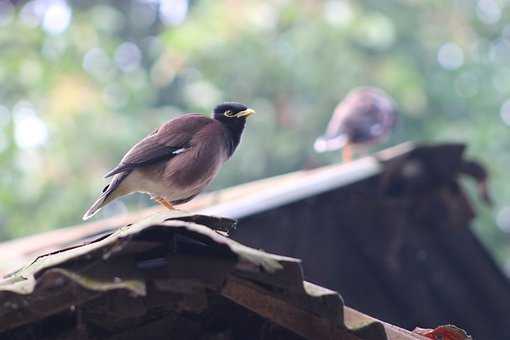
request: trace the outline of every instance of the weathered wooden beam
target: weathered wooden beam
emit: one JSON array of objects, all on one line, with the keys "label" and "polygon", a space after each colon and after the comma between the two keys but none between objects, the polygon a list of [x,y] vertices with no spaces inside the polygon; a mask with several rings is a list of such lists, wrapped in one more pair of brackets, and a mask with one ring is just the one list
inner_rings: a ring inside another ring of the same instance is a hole
[{"label": "weathered wooden beam", "polygon": [[286,301],[280,299],[269,291],[247,281],[234,277],[230,277],[222,290],[221,294],[227,298],[287,329],[307,339],[314,340],[360,340],[360,338],[351,333],[348,329],[339,327],[338,320],[330,320],[322,318],[303,309],[297,307]]}]

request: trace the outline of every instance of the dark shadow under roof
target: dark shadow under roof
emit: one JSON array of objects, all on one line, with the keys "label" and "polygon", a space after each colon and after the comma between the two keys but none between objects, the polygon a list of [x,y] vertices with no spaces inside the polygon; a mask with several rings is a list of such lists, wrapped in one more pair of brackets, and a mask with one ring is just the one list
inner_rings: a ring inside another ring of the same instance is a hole
[{"label": "dark shadow under roof", "polygon": [[[341,292],[347,304],[361,311],[386,321],[411,329],[417,326],[430,327],[440,324],[453,323],[467,330],[477,339],[510,339],[510,285],[489,254],[469,228],[475,212],[459,182],[463,161],[463,145],[451,145],[412,147],[399,155],[385,158],[377,171],[366,171],[368,176],[319,192],[241,217],[233,238],[250,246],[303,259],[305,279],[325,287]],[[308,184],[306,176],[293,183],[295,189]],[[328,174],[324,171],[322,181],[328,181]],[[368,162],[363,169],[375,169]]]}]

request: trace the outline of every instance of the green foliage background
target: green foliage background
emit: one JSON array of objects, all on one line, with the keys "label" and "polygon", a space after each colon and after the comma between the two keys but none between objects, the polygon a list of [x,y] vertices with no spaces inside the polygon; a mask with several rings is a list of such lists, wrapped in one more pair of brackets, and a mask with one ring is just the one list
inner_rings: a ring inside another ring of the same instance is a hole
[{"label": "green foliage background", "polygon": [[[324,164],[339,159],[339,154],[314,156],[311,147],[314,138],[323,130],[336,103],[353,87],[361,85],[378,85],[395,97],[403,112],[400,127],[389,144],[405,141],[461,141],[469,144],[468,153],[488,164],[492,177],[491,189],[497,205],[492,209],[479,206],[480,215],[475,226],[477,232],[502,263],[509,257],[508,235],[503,230],[510,230],[510,185],[505,177],[510,167],[510,128],[502,118],[510,122],[510,104],[501,109],[510,96],[510,2],[493,0],[470,1],[346,0],[325,1],[205,0],[162,0],[92,1],[37,0],[24,3],[0,2],[0,239],[7,239],[80,222],[80,217],[104,184],[102,175],[118,161],[129,146],[167,119],[188,111],[208,113],[215,104],[223,100],[241,101],[256,109],[258,114],[251,120],[242,145],[234,157],[224,168],[211,189],[224,187],[301,168],[314,157]],[[44,10],[36,12],[34,5],[55,4],[66,7],[71,16],[70,24],[58,33],[48,29]],[[19,135],[27,109],[46,134],[37,145],[26,146]],[[124,200],[131,209],[150,204],[146,197],[136,196]],[[103,216],[117,213],[126,208],[120,203],[104,210]],[[450,48],[445,60],[439,57],[446,43]],[[171,21],[164,14],[164,6],[170,9]],[[185,16],[178,17],[178,5]]]}]

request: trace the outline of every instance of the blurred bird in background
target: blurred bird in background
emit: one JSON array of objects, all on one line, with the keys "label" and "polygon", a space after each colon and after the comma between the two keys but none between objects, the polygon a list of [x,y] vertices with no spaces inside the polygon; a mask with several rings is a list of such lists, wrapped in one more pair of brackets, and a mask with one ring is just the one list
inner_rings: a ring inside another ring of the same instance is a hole
[{"label": "blurred bird in background", "polygon": [[317,139],[314,144],[314,149],[318,152],[332,151],[342,149],[342,157],[344,162],[352,161],[353,156],[353,152],[367,146],[383,142],[397,122],[397,112],[395,102],[383,90],[373,87],[361,87],[353,90],[338,104],[329,123],[325,134]]},{"label": "blurred bird in background", "polygon": [[215,106],[212,118],[197,114],[185,114],[164,124],[159,128],[136,144],[128,151],[119,164],[104,176],[113,178],[103,190],[100,196],[84,215],[82,219],[87,220],[107,204],[118,198],[134,192],[141,192],[149,194],[155,201],[172,210],[174,204],[181,204],[190,200],[200,193],[213,179],[225,161],[233,154],[239,143],[245,126],[246,120],[255,111],[242,104],[230,102]]}]

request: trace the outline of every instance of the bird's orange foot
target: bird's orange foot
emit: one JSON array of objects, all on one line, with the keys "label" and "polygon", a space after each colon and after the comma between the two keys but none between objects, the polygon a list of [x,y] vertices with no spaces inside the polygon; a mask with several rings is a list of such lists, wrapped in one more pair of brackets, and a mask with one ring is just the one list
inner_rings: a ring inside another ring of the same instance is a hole
[{"label": "bird's orange foot", "polygon": [[347,144],[342,148],[342,161],[345,163],[351,162],[353,159],[353,151],[351,145]]},{"label": "bird's orange foot", "polygon": [[163,206],[170,210],[176,210],[172,204],[171,202],[166,199],[162,197],[154,197],[154,200]]}]

